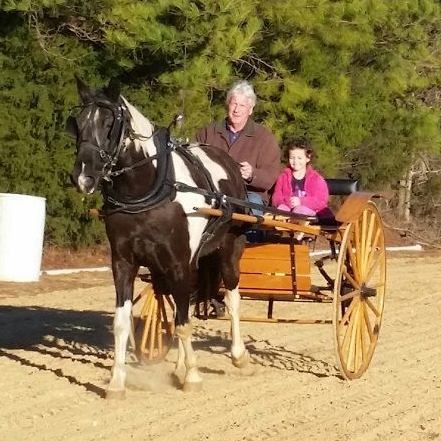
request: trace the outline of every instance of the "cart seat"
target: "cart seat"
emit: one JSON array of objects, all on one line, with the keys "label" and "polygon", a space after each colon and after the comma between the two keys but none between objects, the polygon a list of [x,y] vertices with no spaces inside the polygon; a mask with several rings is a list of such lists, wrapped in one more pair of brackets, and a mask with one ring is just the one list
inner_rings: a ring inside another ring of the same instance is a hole
[{"label": "cart seat", "polygon": [[343,196],[348,195],[357,191],[358,191],[358,180],[350,179],[329,178],[325,180],[328,186],[329,194],[333,196]]},{"label": "cart seat", "polygon": [[[330,178],[325,180],[327,184],[330,196],[345,196],[358,191],[358,180],[350,179]],[[324,210],[322,215],[317,216],[317,220],[312,224],[316,225],[320,225],[323,230],[330,232],[336,231],[340,224],[335,218],[335,217],[331,210],[328,208]]]}]

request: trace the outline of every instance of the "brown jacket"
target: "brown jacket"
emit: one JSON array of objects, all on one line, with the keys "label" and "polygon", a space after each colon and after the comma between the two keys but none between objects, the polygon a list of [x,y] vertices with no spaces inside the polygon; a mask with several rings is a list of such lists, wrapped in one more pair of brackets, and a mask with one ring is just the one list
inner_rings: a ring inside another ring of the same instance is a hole
[{"label": "brown jacket", "polygon": [[214,123],[199,131],[196,137],[198,142],[208,144],[219,147],[228,153],[238,163],[246,161],[253,167],[253,178],[246,186],[248,191],[256,192],[261,195],[264,201],[268,203],[268,191],[274,184],[281,170],[280,155],[280,150],[275,136],[266,128],[250,119],[249,119],[237,140],[230,146],[225,120]]}]

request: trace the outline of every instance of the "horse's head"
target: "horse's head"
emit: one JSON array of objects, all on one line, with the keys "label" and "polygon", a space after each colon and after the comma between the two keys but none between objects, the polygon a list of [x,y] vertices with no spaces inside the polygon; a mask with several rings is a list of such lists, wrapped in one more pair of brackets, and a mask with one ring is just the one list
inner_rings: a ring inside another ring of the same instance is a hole
[{"label": "horse's head", "polygon": [[67,131],[76,137],[76,158],[72,176],[72,180],[77,188],[84,193],[93,193],[99,186],[101,179],[106,178],[117,161],[124,134],[124,104],[120,97],[119,88],[111,82],[107,87],[98,91],[93,91],[77,77],[77,84],[78,92],[82,102],[80,114],[76,117],[69,116],[66,127]]}]

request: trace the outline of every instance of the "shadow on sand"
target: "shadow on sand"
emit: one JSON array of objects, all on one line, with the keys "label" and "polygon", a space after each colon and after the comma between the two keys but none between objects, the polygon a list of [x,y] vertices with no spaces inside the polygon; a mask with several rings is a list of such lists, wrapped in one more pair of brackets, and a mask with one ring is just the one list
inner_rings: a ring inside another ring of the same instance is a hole
[{"label": "shadow on sand", "polygon": [[[32,361],[32,357],[27,358],[26,354],[13,352],[17,349],[61,359],[66,359],[94,366],[98,368],[110,370],[113,346],[112,321],[114,315],[104,311],[80,311],[30,306],[31,307],[0,306],[0,356],[8,358],[23,365],[50,372],[59,377],[63,377],[73,384],[79,385],[101,397],[105,395],[104,389],[89,382],[84,383],[72,376],[63,373],[62,368],[54,368]],[[283,346],[277,346],[267,340],[257,340],[248,335],[245,343],[251,355],[253,364],[272,369],[289,370],[313,375],[317,377],[340,377],[338,371],[333,365],[305,354],[293,351]],[[194,334],[194,350],[207,352],[214,356],[230,357],[230,341],[218,332],[195,325]],[[221,369],[212,369],[200,365],[201,372],[222,375],[226,373]]]},{"label": "shadow on sand", "polygon": [[96,385],[81,382],[74,377],[64,374],[60,368],[53,368],[30,360],[24,355],[11,352],[18,349],[62,359],[67,359],[86,364],[91,364],[97,367],[110,370],[109,363],[104,363],[104,361],[111,358],[111,350],[113,345],[112,326],[113,315],[103,311],[84,311],[66,310],[31,306],[29,307],[0,306],[0,356],[9,358],[25,366],[35,367],[39,370],[51,372],[57,376],[65,378],[71,383],[82,386],[100,396],[104,396],[104,390]]},{"label": "shadow on sand", "polygon": [[[283,346],[279,346],[275,345],[268,340],[258,340],[253,337],[248,335],[244,342],[252,358],[252,363],[268,368],[283,370],[292,370],[301,373],[311,374],[317,377],[334,377],[343,379],[335,365],[302,353],[294,351]],[[230,350],[231,340],[215,331],[207,331],[205,328],[195,327],[194,334],[195,339],[194,344],[194,348],[199,351],[214,352],[212,348],[217,347],[216,353],[224,355],[226,357],[230,357]]]}]

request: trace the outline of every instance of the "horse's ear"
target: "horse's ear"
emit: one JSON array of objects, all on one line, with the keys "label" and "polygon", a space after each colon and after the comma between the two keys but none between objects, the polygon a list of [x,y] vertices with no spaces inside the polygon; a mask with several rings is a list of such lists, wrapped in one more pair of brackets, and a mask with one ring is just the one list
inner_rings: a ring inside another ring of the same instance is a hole
[{"label": "horse's ear", "polygon": [[109,98],[111,102],[117,102],[119,98],[120,94],[120,82],[116,79],[112,78],[109,82],[109,83],[103,90],[104,94]]},{"label": "horse's ear", "polygon": [[67,119],[66,123],[65,128],[68,134],[75,138],[77,137],[78,129],[77,123],[75,118],[71,116],[70,115]]},{"label": "horse's ear", "polygon": [[91,101],[93,97],[93,93],[92,91],[87,84],[80,79],[79,76],[75,75],[76,80],[77,84],[77,89],[80,96],[83,102],[83,103],[87,103]]}]

